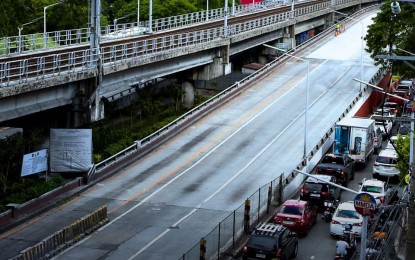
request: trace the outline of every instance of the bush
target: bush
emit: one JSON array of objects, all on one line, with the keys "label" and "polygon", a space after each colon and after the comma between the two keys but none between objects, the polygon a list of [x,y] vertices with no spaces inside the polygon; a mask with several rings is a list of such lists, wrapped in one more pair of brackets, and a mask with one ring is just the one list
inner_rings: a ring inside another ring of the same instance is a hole
[{"label": "bush", "polygon": [[6,209],[6,205],[10,203],[22,204],[23,203],[38,197],[46,193],[63,185],[64,181],[63,176],[57,175],[51,178],[47,181],[39,179],[23,179],[19,182],[11,183],[6,190],[5,196],[0,199],[0,212],[5,211]]}]

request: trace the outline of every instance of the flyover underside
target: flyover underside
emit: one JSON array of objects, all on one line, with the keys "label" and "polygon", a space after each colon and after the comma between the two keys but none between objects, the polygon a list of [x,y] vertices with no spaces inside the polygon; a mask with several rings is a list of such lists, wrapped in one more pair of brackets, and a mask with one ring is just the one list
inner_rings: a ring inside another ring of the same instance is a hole
[{"label": "flyover underside", "polygon": [[0,99],[0,122],[1,122],[21,117],[54,108],[63,106],[71,103],[75,93],[77,90],[77,84],[70,84],[68,85],[60,85],[53,88],[41,89],[36,91],[30,92],[30,95],[18,95],[4,98]]},{"label": "flyover underside", "polygon": [[270,32],[266,34],[260,35],[256,37],[247,39],[247,40],[234,43],[230,46],[230,55],[233,55],[247,50],[252,48],[252,47],[261,45],[268,42],[283,38],[284,36],[284,29],[278,29],[280,30]]},{"label": "flyover underside", "polygon": [[205,51],[183,56],[173,59],[169,59],[149,64],[120,71],[121,72],[108,74],[103,76],[103,82],[101,87],[100,94],[106,96],[111,96],[129,89],[135,85],[139,85],[148,81],[161,77],[190,69],[212,63],[215,56],[215,50],[205,50]]}]

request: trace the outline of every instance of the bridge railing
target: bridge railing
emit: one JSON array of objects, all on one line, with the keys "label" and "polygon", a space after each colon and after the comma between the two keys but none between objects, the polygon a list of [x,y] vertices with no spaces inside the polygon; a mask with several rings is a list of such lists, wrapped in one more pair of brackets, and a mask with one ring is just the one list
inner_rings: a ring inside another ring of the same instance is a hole
[{"label": "bridge railing", "polygon": [[[45,34],[41,33],[4,37],[0,39],[0,57],[6,55],[18,55],[22,53],[27,53],[38,50],[44,50],[86,44],[90,42],[91,28],[74,29],[48,32]],[[213,9],[163,18],[156,19],[152,21],[152,31],[154,32],[182,27],[196,24],[212,20],[223,19],[224,15],[224,8]],[[126,38],[141,35],[148,31],[149,24],[148,20],[144,21],[129,23],[111,24],[101,27],[101,41]],[[264,3],[252,5],[235,5],[235,14],[240,14],[255,11],[261,11],[260,6],[272,6],[279,5],[283,2],[277,0]],[[228,13],[232,15],[232,9]]]},{"label": "bridge railing", "polygon": [[[6,55],[18,55],[23,53],[27,53],[38,50],[44,50],[86,44],[90,42],[91,28],[74,29],[48,32],[45,34],[41,33],[29,34],[25,35],[4,37],[0,39],[0,57]],[[223,19],[225,13],[224,8],[218,8],[180,15],[169,17],[156,19],[152,21],[152,31],[154,32],[187,26],[218,19]],[[113,24],[101,27],[101,40],[105,41],[130,37],[141,35],[148,31],[149,23],[146,19],[146,21],[135,22],[131,23]],[[248,5],[236,5],[233,10],[231,6],[228,10],[228,15],[237,15],[252,12],[261,11],[272,7],[291,4],[283,0],[272,0]],[[336,0],[335,5],[339,5],[355,1],[357,0]],[[296,15],[302,15],[304,11],[300,9],[295,9]],[[325,1],[326,5],[330,5],[330,1]]]},{"label": "bridge railing", "polygon": [[[180,48],[186,48],[199,44],[203,44],[240,34],[266,26],[289,20],[290,15],[290,11],[287,12],[281,13],[229,26],[225,32],[223,27],[212,29],[179,34],[155,38],[148,40],[131,41],[127,43],[119,44],[115,44],[109,47],[101,47],[101,52],[104,66],[112,66],[118,63],[125,63],[131,60],[144,61],[149,59],[153,56],[157,56],[163,53],[167,53]],[[97,69],[86,64],[88,60],[97,60],[90,57],[90,51],[83,50],[81,51],[64,52],[57,54],[46,55],[41,58],[30,58],[0,63],[0,87],[10,86],[33,80],[37,80],[46,76],[50,77],[57,74],[83,72],[88,68],[92,70]],[[327,9],[329,2],[322,2],[309,7],[305,7],[296,9],[295,14],[296,17]],[[60,68],[56,67],[60,64]],[[79,66],[79,70],[75,69]]]}]

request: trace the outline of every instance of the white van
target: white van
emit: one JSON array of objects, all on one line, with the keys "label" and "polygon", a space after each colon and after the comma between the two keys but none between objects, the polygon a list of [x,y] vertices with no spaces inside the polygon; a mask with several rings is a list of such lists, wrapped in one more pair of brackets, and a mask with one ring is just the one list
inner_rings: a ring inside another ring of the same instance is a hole
[{"label": "white van", "polygon": [[394,177],[399,178],[400,171],[396,167],[398,156],[394,148],[391,149],[387,149],[381,150],[375,161],[373,168],[373,176],[374,178],[379,177]]}]

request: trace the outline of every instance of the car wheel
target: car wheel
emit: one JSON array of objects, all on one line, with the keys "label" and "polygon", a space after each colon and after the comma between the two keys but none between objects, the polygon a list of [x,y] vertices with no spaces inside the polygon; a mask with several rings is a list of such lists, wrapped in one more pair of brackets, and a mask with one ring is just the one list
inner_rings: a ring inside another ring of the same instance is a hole
[{"label": "car wheel", "polygon": [[318,216],[317,212],[313,221],[313,225],[317,223],[317,214]]},{"label": "car wheel", "polygon": [[298,253],[298,243],[296,242],[294,246],[294,249],[291,256],[289,257],[292,258],[296,258],[296,257]]}]

